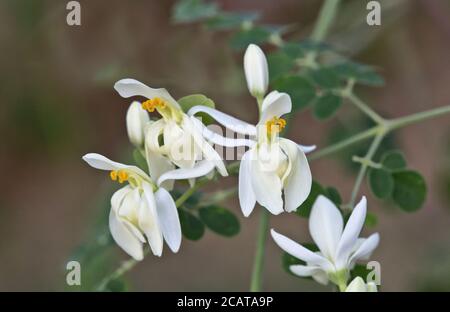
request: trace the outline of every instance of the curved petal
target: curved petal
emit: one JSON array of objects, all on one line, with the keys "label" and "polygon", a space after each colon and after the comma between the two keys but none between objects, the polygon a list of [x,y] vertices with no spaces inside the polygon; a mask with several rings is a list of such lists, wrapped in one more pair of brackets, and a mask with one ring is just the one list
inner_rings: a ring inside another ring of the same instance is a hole
[{"label": "curved petal", "polygon": [[115,242],[128,254],[136,260],[140,261],[144,258],[143,251],[143,247],[141,242],[134,234],[130,232],[128,228],[118,219],[116,214],[112,208],[109,217],[109,228],[112,236]]},{"label": "curved petal", "polygon": [[[259,157],[258,155],[256,159],[250,158],[249,162],[251,181],[252,188],[257,202],[271,212],[272,214],[277,215],[283,212],[282,187],[280,179],[275,171],[270,171],[262,170]],[[254,155],[258,153],[253,153]]]},{"label": "curved petal", "polygon": [[156,207],[159,219],[160,226],[165,240],[171,250],[176,253],[180,247],[182,236],[181,227],[177,209],[174,201],[170,194],[163,188],[159,188],[155,195]]},{"label": "curved petal", "polygon": [[207,160],[203,160],[196,163],[192,169],[185,168],[181,168],[169,171],[161,175],[157,182],[158,186],[168,180],[179,180],[196,178],[201,177],[206,175],[213,170],[215,166],[213,162]]},{"label": "curved petal", "polygon": [[312,145],[306,146],[308,145],[302,145],[298,144],[298,148],[306,154],[307,154],[315,150],[316,150],[317,146],[316,145]]},{"label": "curved petal", "polygon": [[317,266],[299,265],[291,265],[289,268],[291,272],[298,276],[303,277],[308,277],[318,273],[318,271],[323,271],[323,269]]},{"label": "curved petal", "polygon": [[173,121],[168,121],[164,127],[163,133],[164,141],[164,148],[168,154],[171,161],[176,165],[181,168],[192,168],[194,165],[198,154],[200,154],[200,149],[195,145],[190,132],[186,131],[175,122]]},{"label": "curved petal", "polygon": [[158,213],[157,213],[155,200],[152,188],[150,185],[144,182],[142,186],[143,191],[143,195],[140,203],[139,212],[139,226],[146,236],[152,252],[156,256],[161,256],[163,248],[163,238],[162,233],[160,227]]},{"label": "curved petal", "polygon": [[284,188],[285,210],[289,212],[295,211],[307,198],[311,190],[312,178],[310,168],[305,154],[298,148],[297,144],[287,139],[280,139],[280,144],[282,149],[287,154],[291,169],[284,182]]},{"label": "curved petal", "polygon": [[237,138],[239,139],[224,137],[210,130],[197,119],[195,118],[192,120],[194,124],[201,132],[204,138],[215,144],[226,147],[230,147],[247,146],[251,147],[255,145],[255,141],[247,139]]},{"label": "curved petal", "polygon": [[331,263],[325,258],[307,249],[301,245],[297,243],[283,235],[282,235],[271,229],[271,235],[274,240],[279,247],[289,254],[297,258],[306,262],[311,266],[319,266],[326,271],[331,267]]},{"label": "curved petal", "polygon": [[148,86],[134,79],[126,78],[128,79],[122,79],[115,83],[114,88],[122,97],[126,98],[136,96],[142,96],[151,99],[157,97],[162,98],[167,101],[176,108],[181,109],[179,105],[175,99],[170,95],[166,89],[162,88],[155,89]]},{"label": "curved petal", "polygon": [[190,109],[187,113],[190,117],[197,113],[202,112],[208,114],[218,122],[227,128],[235,132],[246,135],[255,136],[257,132],[255,126],[243,121],[224,113],[212,108],[204,106],[198,105],[200,106],[195,106]]},{"label": "curved petal", "polygon": [[354,262],[358,261],[359,260],[364,260],[368,259],[377,246],[378,246],[380,238],[378,233],[374,233],[365,240],[364,241],[361,245],[351,256],[348,262],[348,266],[352,266]]},{"label": "curved petal", "polygon": [[244,69],[248,88],[251,94],[256,97],[262,96],[266,93],[268,86],[268,66],[266,58],[264,52],[260,48],[260,47],[254,44],[250,44],[246,50],[244,57]]},{"label": "curved petal", "polygon": [[340,239],[338,247],[336,251],[336,266],[339,268],[346,266],[351,252],[354,248],[355,243],[356,244],[366,218],[367,202],[366,198],[364,196],[354,209],[347,223]]},{"label": "curved petal", "polygon": [[277,91],[272,91],[264,98],[261,109],[262,113],[259,124],[265,124],[269,120],[275,117],[279,117],[283,115],[291,112],[292,108],[292,104],[290,96],[286,93],[281,93]]},{"label": "curved petal", "polygon": [[243,154],[240,164],[239,175],[239,200],[241,209],[245,217],[249,216],[255,207],[256,201],[255,195],[252,188],[250,167],[251,155],[252,151],[250,150]]},{"label": "curved petal", "polygon": [[129,107],[127,111],[126,118],[126,123],[128,136],[132,144],[140,148],[144,143],[144,127],[150,120],[148,113],[141,107],[141,103],[134,101]]},{"label": "curved petal", "polygon": [[329,199],[321,195],[316,200],[312,208],[309,221],[309,228],[312,238],[326,258],[330,259],[334,259],[336,249],[342,234],[343,226],[343,219],[341,213]]},{"label": "curved petal", "polygon": [[97,169],[110,171],[111,170],[125,169],[130,170],[139,175],[147,179],[149,179],[148,175],[144,171],[139,168],[135,166],[131,166],[122,164],[111,160],[99,154],[95,153],[88,153],[81,158],[88,163],[92,167]]},{"label": "curved petal", "polygon": [[366,284],[362,278],[358,276],[349,284],[345,290],[345,292],[367,292]]}]

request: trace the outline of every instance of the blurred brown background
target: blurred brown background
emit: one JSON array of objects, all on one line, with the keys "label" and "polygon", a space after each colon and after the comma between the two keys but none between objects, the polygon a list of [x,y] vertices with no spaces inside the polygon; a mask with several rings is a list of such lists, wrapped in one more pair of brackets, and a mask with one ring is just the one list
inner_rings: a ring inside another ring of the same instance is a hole
[{"label": "blurred brown background", "polygon": [[[203,93],[214,99],[219,109],[249,121],[256,121],[256,107],[246,89],[242,67],[242,53],[231,50],[228,44],[229,32],[208,32],[200,25],[174,25],[169,21],[173,1],[124,1],[112,0],[82,1],[82,26],[69,27],[66,23],[66,0],[0,0],[0,130],[2,134],[0,196],[0,290],[65,290],[65,265],[83,244],[95,239],[92,234],[99,219],[106,223],[108,212],[102,208],[115,188],[103,173],[90,168],[80,160],[86,152],[98,152],[117,160],[126,160],[131,149],[126,136],[125,117],[128,102],[117,95],[112,87],[116,80],[127,77],[135,78],[155,87],[164,86],[177,97],[194,93]],[[347,0],[343,4],[329,40],[355,59],[380,67],[387,85],[380,89],[358,88],[357,92],[387,117],[395,117],[450,104],[450,0],[399,0],[383,1],[382,27],[370,27],[365,24],[365,1]],[[369,196],[369,209],[379,215],[378,225],[369,232],[380,231],[381,244],[372,258],[382,263],[382,291],[450,290],[450,118],[444,117],[401,130],[396,136],[396,144],[406,153],[410,167],[418,170],[425,176],[429,190],[426,205],[416,214],[406,214]],[[240,216],[242,231],[236,238],[226,239],[209,232],[198,242],[183,241],[181,251],[175,255],[166,250],[162,258],[148,257],[127,276],[132,290],[174,290],[183,291],[248,290],[259,209],[247,220],[242,217],[236,200],[230,200],[227,205]],[[317,15],[321,0],[249,1],[217,1],[223,9],[233,11],[259,11],[264,23],[297,25],[297,38],[306,38]],[[308,110],[299,114],[289,137],[305,144],[326,145],[328,129],[358,113],[351,107],[345,107],[336,119],[323,123],[316,122]],[[280,265],[280,250],[269,240],[266,261],[265,290],[282,291],[328,290],[311,282],[297,279],[283,272]],[[347,200],[356,176],[334,157],[312,163],[313,176],[324,184],[336,186]],[[300,241],[309,241],[306,220],[285,214],[271,219],[272,226]],[[112,267],[127,257],[116,246],[111,253]],[[226,184],[234,184],[233,178],[228,178]]]}]

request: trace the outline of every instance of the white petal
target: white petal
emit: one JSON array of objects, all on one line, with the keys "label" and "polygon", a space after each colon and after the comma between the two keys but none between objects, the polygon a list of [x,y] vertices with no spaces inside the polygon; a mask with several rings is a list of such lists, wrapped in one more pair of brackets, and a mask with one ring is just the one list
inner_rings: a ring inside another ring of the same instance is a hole
[{"label": "white petal", "polygon": [[252,150],[245,152],[242,158],[240,163],[239,176],[239,200],[241,209],[245,217],[248,217],[254,209],[256,202],[255,194],[254,194],[251,183],[251,173],[250,168],[251,154]]},{"label": "white petal", "polygon": [[318,271],[323,271],[320,267],[316,266],[300,265],[291,265],[289,268],[291,272],[298,276],[303,277],[308,277],[314,275],[312,274],[317,274]]},{"label": "white petal", "polygon": [[213,170],[215,166],[213,162],[207,160],[203,160],[196,163],[194,167],[190,169],[186,168],[182,168],[169,171],[160,176],[157,183],[160,185],[165,181],[170,180],[179,180],[195,178],[201,177],[206,175]]},{"label": "white petal", "polygon": [[163,133],[164,141],[164,148],[167,152],[170,159],[174,164],[181,168],[192,168],[196,160],[198,154],[200,154],[200,149],[196,146],[190,133],[182,128],[174,121],[168,121],[164,127]]},{"label": "white petal", "polygon": [[298,144],[299,149],[303,151],[306,155],[307,154],[313,151],[317,148],[316,145],[309,145],[311,146],[302,145]]},{"label": "white petal", "polygon": [[255,136],[256,134],[256,128],[255,126],[224,113],[209,107],[198,105],[200,106],[195,106],[190,109],[187,114],[190,116],[196,115],[194,114],[201,112],[208,114],[218,122],[227,128],[235,132],[246,135]]},{"label": "white petal", "polygon": [[284,182],[284,188],[285,210],[289,212],[295,211],[307,198],[311,190],[312,178],[310,168],[306,156],[298,147],[296,143],[286,139],[280,139],[280,144],[283,150],[287,155],[291,165],[291,169],[289,174]]},{"label": "white petal", "polygon": [[153,254],[157,256],[161,256],[163,248],[163,238],[161,230],[159,223],[159,218],[157,213],[155,200],[154,196],[153,191],[150,185],[144,182],[142,186],[143,194],[139,209],[139,225],[142,230],[145,234]]},{"label": "white petal", "polygon": [[251,147],[255,145],[255,141],[247,139],[237,138],[239,139],[224,137],[219,134],[212,131],[202,124],[200,120],[196,119],[192,119],[193,123],[206,139],[213,143],[221,146],[230,147],[247,146]]},{"label": "white petal", "polygon": [[122,97],[126,98],[136,96],[142,96],[151,99],[157,97],[161,98],[167,101],[176,108],[180,109],[179,105],[173,97],[168,93],[166,89],[162,88],[155,89],[148,86],[134,79],[123,79],[115,83],[114,88]]},{"label": "white petal", "polygon": [[254,159],[253,158],[249,159],[251,180],[252,188],[257,202],[262,206],[269,210],[272,214],[277,215],[283,212],[282,188],[281,181],[276,172],[270,171],[262,170],[260,163],[260,158],[259,156]]},{"label": "white petal", "polygon": [[268,66],[266,58],[263,51],[255,44],[250,44],[247,49],[244,56],[244,69],[247,83],[250,93],[256,97],[262,96],[266,93],[268,86]]},{"label": "white petal", "polygon": [[336,265],[338,269],[346,266],[351,252],[356,244],[364,223],[365,221],[367,205],[367,202],[364,196],[354,209],[348,221],[347,222],[338,246],[336,253]]},{"label": "white petal", "polygon": [[174,201],[170,194],[163,188],[159,188],[155,195],[156,206],[158,214],[161,229],[165,240],[171,250],[176,253],[179,250],[182,238],[181,227],[177,209]]},{"label": "white petal", "polygon": [[361,245],[351,256],[348,262],[348,266],[352,266],[356,261],[360,260],[364,260],[368,259],[377,246],[378,246],[380,238],[378,233],[374,233],[365,240],[364,241]]},{"label": "white petal", "polygon": [[331,268],[331,264],[328,260],[321,256],[307,249],[301,245],[288,238],[285,236],[278,233],[272,229],[271,232],[272,237],[279,247],[291,255],[297,258],[306,262],[312,266],[320,266],[326,271]]},{"label": "white petal", "polygon": [[137,147],[141,147],[144,143],[144,128],[146,124],[150,121],[147,111],[146,111],[141,107],[141,103],[134,101],[130,106],[127,111],[126,119],[126,123],[128,136],[132,144]]},{"label": "white petal", "polygon": [[362,278],[358,276],[349,284],[345,290],[345,292],[367,292],[366,284]]},{"label": "white petal", "polygon": [[367,286],[367,292],[378,292],[377,285],[373,282],[368,282],[366,288]]},{"label": "white petal", "polygon": [[113,209],[111,209],[109,217],[109,226],[111,234],[116,243],[128,254],[136,260],[140,261],[144,258],[142,244],[138,238],[130,232],[128,228],[118,219]]},{"label": "white petal", "polygon": [[259,124],[265,124],[269,120],[275,117],[279,117],[286,114],[290,113],[292,109],[292,104],[290,96],[286,93],[281,93],[277,91],[273,91],[267,95],[264,99],[262,105],[262,115]]},{"label": "white petal", "polygon": [[107,170],[107,171],[111,170],[126,169],[132,171],[137,174],[147,179],[149,179],[148,175],[138,167],[134,166],[125,165],[111,160],[99,154],[93,153],[88,153],[81,158],[88,163],[91,167],[102,170]]},{"label": "white petal", "polygon": [[314,241],[327,259],[334,259],[335,252],[341,236],[343,227],[343,219],[341,213],[329,199],[321,195],[316,200],[312,208],[309,221],[309,230]]},{"label": "white petal", "polygon": [[329,279],[328,280],[328,275],[325,271],[321,270],[313,274],[312,277],[317,283],[324,285],[328,285]]}]

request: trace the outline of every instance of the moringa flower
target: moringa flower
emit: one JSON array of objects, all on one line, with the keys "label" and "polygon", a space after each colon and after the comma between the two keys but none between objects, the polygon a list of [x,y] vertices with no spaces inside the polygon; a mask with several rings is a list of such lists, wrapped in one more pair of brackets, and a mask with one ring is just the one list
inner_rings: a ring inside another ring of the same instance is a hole
[{"label": "moringa flower", "polygon": [[[145,130],[145,148],[150,174],[157,181],[164,173],[174,170],[178,168],[186,170],[194,170],[197,162],[204,159],[210,163],[211,171],[216,167],[222,176],[227,176],[227,171],[221,158],[211,145],[204,139],[197,127],[193,124],[199,121],[195,118],[185,114],[175,99],[164,88],[156,89],[152,88],[134,79],[124,79],[117,82],[114,87],[121,96],[126,98],[136,96],[142,96],[148,99],[142,103],[142,108],[150,112],[157,111],[162,117],[161,119],[147,123]],[[163,186],[169,190],[173,187],[173,181],[165,181]]]},{"label": "moringa flower", "polygon": [[142,108],[141,103],[134,101],[129,107],[127,111],[126,118],[127,131],[130,142],[138,148],[144,146],[144,131],[145,127],[150,120],[147,111]]},{"label": "moringa flower", "polygon": [[254,44],[250,44],[247,49],[244,55],[244,69],[248,88],[250,92],[255,98],[262,97],[266,94],[268,86],[268,66],[266,58],[264,52],[258,46]]},{"label": "moringa flower", "polygon": [[367,204],[365,196],[354,209],[345,226],[341,213],[337,207],[328,199],[320,194],[312,208],[309,220],[309,227],[312,238],[321,252],[313,252],[288,238],[272,230],[271,233],[273,238],[279,247],[289,254],[305,262],[305,265],[294,265],[290,266],[290,271],[297,275],[304,277],[311,276],[313,279],[322,284],[327,284],[329,280],[336,284],[341,284],[347,282],[350,271],[358,260],[367,260],[379,242],[379,233],[373,234],[367,238],[359,238],[366,216]]},{"label": "moringa flower", "polygon": [[378,292],[377,287],[375,283],[373,282],[369,282],[366,284],[362,278],[358,276],[346,287],[345,292]]},{"label": "moringa flower", "polygon": [[150,177],[138,167],[121,164],[113,161],[99,154],[90,153],[82,157],[91,167],[102,170],[110,171],[110,178],[120,184],[128,183],[114,193],[111,199],[111,208],[109,218],[109,227],[113,238],[120,247],[133,258],[139,261],[144,258],[143,245],[147,241],[154,255],[161,256],[163,248],[163,238],[171,250],[176,253],[179,249],[181,242],[181,228],[177,208],[170,194],[163,188],[158,188]]}]

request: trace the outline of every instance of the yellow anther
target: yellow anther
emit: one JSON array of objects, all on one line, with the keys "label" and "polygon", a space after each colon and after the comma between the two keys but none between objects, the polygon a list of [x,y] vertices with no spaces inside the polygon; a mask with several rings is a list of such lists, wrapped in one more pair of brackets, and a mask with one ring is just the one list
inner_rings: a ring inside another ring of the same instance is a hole
[{"label": "yellow anther", "polygon": [[275,117],[270,120],[266,122],[267,131],[269,135],[273,132],[278,133],[282,131],[285,127],[287,123],[285,122],[287,121],[281,118]]},{"label": "yellow anther", "polygon": [[150,112],[154,112],[156,108],[164,109],[166,106],[166,104],[164,100],[160,98],[157,97],[152,99],[147,100],[142,103],[142,108]]},{"label": "yellow anther", "polygon": [[117,179],[117,171],[113,170],[110,172],[110,176],[111,180],[116,181]]}]

